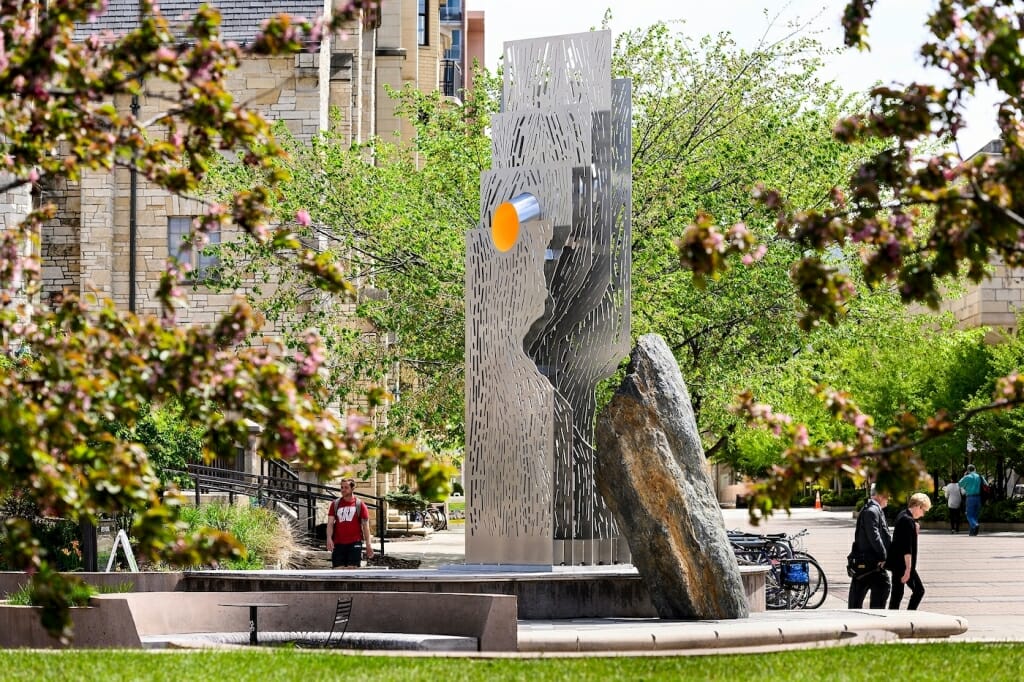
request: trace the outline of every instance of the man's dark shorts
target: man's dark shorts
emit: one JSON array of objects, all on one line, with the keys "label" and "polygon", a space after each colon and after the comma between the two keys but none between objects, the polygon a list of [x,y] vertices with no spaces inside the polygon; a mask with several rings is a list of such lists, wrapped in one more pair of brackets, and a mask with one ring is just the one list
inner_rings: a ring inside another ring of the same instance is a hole
[{"label": "man's dark shorts", "polygon": [[332,553],[332,567],[360,567],[363,548],[362,542],[348,544],[335,544]]}]

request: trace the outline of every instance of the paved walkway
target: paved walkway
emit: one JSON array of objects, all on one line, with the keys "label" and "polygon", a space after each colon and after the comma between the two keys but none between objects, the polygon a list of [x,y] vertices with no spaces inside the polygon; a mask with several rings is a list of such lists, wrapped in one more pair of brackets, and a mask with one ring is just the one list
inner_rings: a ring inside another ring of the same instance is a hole
[{"label": "paved walkway", "polygon": [[[761,532],[796,532],[808,528],[803,547],[821,563],[829,582],[829,596],[822,608],[814,611],[776,612],[756,615],[744,622],[665,623],[660,621],[624,621],[620,619],[597,619],[584,621],[520,622],[520,648],[550,652],[614,650],[631,649],[708,649],[725,650],[796,645],[807,642],[844,641],[853,631],[872,639],[942,634],[966,619],[967,631],[953,636],[953,641],[1024,641],[1024,532],[987,533],[977,537],[934,530],[922,531],[919,543],[919,572],[927,590],[919,612],[848,611],[845,607],[850,578],[845,575],[845,558],[853,538],[854,522],[851,513],[798,509],[790,516],[778,515],[756,527],[749,525],[745,510],[723,510],[727,528]],[[460,529],[436,533],[424,541],[396,543],[386,546],[386,552],[400,557],[421,559],[423,568],[461,563],[464,555],[464,534]]]}]

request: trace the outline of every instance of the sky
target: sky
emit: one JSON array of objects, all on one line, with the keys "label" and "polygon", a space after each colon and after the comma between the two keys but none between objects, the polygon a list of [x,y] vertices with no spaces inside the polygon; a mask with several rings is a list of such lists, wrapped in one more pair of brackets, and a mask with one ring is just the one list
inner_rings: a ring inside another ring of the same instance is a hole
[{"label": "sky", "polygon": [[[505,41],[586,31],[600,26],[606,9],[611,9],[613,34],[650,25],[660,20],[671,21],[682,20],[678,30],[695,38],[724,31],[729,31],[740,46],[753,48],[766,33],[769,38],[785,36],[790,22],[808,23],[816,38],[828,47],[840,47],[843,41],[840,19],[847,0],[464,0],[467,10],[483,10],[485,14],[485,60],[489,69],[496,68]],[[942,82],[926,73],[917,52],[928,33],[923,23],[934,0],[881,0],[877,4],[869,30],[870,53],[850,50],[828,60],[823,74],[851,92],[867,90],[877,82]],[[983,93],[968,107],[967,128],[960,137],[960,150],[968,156],[996,136],[993,93]]]}]

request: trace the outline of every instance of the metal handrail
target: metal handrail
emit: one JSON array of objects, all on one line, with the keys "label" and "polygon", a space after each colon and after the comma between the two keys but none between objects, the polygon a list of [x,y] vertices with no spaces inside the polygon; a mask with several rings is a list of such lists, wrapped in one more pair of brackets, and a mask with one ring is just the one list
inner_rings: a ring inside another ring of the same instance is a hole
[{"label": "metal handrail", "polygon": [[261,472],[267,471],[266,475],[277,478],[296,481],[300,480],[298,474],[289,466],[285,463],[275,460],[271,460],[261,459]]},{"label": "metal handrail", "polygon": [[[340,488],[290,478],[286,480],[278,477],[194,464],[189,464],[186,471],[173,471],[189,477],[194,482],[196,506],[200,503],[201,490],[227,492],[232,503],[235,494],[285,503],[298,512],[304,505],[307,512],[308,531],[312,537],[316,526],[315,507],[317,501],[333,501],[341,497]],[[384,498],[359,492],[358,496],[367,506],[376,510],[377,535],[380,540],[380,554],[384,556],[384,537],[386,533],[386,510]]]}]

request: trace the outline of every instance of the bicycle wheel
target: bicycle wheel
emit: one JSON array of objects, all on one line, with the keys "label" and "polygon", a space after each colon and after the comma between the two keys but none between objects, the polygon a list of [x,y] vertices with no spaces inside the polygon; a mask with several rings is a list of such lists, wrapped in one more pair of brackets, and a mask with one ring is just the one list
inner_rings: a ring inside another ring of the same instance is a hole
[{"label": "bicycle wheel", "polygon": [[429,512],[432,522],[432,526],[435,531],[447,530],[447,518],[442,509],[431,507]]},{"label": "bicycle wheel", "polygon": [[807,597],[806,602],[803,608],[808,609],[815,609],[820,607],[824,602],[828,593],[828,585],[826,576],[820,564],[809,554],[805,552],[795,552],[793,557],[808,561],[808,572],[809,582],[807,588]]},{"label": "bicycle wheel", "polygon": [[784,585],[781,579],[781,569],[779,564],[769,565],[769,570],[765,577],[766,581],[765,594],[765,605],[768,610],[792,610],[804,608],[808,595],[808,587],[803,585]]}]

